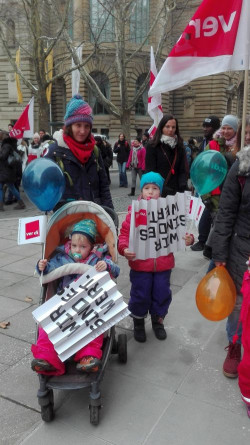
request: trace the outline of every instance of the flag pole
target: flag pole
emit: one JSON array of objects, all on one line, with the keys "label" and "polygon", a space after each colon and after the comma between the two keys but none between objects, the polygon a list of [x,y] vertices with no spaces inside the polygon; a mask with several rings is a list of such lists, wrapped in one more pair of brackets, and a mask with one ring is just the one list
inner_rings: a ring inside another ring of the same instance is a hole
[{"label": "flag pole", "polygon": [[[246,122],[247,108],[248,96],[249,76],[249,72],[247,68],[244,73],[244,85],[243,104],[242,120],[241,139],[241,149],[244,147],[245,143],[245,132]],[[249,66],[249,55],[247,55],[247,66]]]}]

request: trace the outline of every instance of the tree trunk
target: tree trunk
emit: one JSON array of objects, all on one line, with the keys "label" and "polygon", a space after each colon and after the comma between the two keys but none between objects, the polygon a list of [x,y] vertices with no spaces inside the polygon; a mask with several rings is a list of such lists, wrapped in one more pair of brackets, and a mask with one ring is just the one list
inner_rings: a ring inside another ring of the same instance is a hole
[{"label": "tree trunk", "polygon": [[41,129],[41,128],[48,132],[50,131],[49,122],[49,106],[47,102],[45,90],[40,90],[37,96],[37,98],[39,109],[39,127],[37,130]]},{"label": "tree trunk", "polygon": [[123,110],[121,116],[120,120],[121,124],[121,129],[122,131],[125,135],[127,140],[130,142],[130,116],[131,112],[128,110]]}]

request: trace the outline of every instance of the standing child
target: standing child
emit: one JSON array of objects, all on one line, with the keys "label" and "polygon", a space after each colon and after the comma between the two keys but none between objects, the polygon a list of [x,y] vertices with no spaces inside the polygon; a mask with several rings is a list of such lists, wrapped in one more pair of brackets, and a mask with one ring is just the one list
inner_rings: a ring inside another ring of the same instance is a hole
[{"label": "standing child", "polygon": [[[169,307],[172,300],[172,295],[170,287],[170,279],[171,271],[175,264],[173,253],[156,258],[150,258],[143,260],[135,260],[136,254],[128,250],[131,218],[131,206],[129,206],[126,218],[122,225],[119,237],[118,250],[120,254],[124,256],[129,261],[130,271],[131,290],[130,294],[129,309],[133,318],[134,328],[134,337],[137,342],[146,342],[145,324],[144,321],[148,313],[151,315],[152,328],[157,339],[162,340],[166,339],[167,335],[164,325],[164,319],[168,312]],[[159,173],[150,172],[143,175],[140,182],[141,192],[139,199],[157,199],[161,196],[164,180]],[[185,235],[186,245],[192,244],[193,240],[193,236]]]},{"label": "standing child", "polygon": [[[119,275],[120,269],[112,260],[108,253],[106,244],[103,248],[95,251],[94,248],[97,232],[96,225],[93,220],[87,219],[79,222],[75,225],[71,233],[71,239],[57,249],[56,253],[50,260],[44,259],[39,260],[37,267],[39,273],[46,274],[61,266],[71,263],[78,262],[94,266],[98,272],[107,271],[115,278]],[[32,345],[31,349],[34,359],[31,364],[32,369],[39,373],[49,375],[61,375],[65,373],[65,365],[59,358],[46,332],[40,327],[37,343]],[[76,367],[79,371],[90,372],[97,372],[101,364],[103,336],[102,334],[77,352],[74,357],[74,361],[78,362]],[[71,274],[63,277],[59,284],[58,291],[65,287],[80,277],[80,275]]]}]

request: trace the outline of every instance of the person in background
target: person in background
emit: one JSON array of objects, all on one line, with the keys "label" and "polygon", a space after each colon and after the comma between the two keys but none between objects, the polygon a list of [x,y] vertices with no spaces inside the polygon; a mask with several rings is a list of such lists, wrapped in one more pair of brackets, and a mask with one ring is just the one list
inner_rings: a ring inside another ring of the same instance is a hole
[{"label": "person in background", "polygon": [[146,149],[147,144],[149,140],[149,134],[147,130],[146,129],[142,136],[142,144]]},{"label": "person in background", "polygon": [[131,169],[131,176],[132,180],[131,185],[131,192],[127,195],[129,196],[133,196],[135,195],[136,185],[136,181],[137,175],[138,175],[140,179],[142,175],[145,170],[145,162],[146,150],[144,146],[142,144],[140,138],[135,138],[131,145],[132,146],[126,166],[126,168]]},{"label": "person in background", "polygon": [[29,164],[32,161],[36,159],[40,158],[41,154],[41,146],[40,137],[38,133],[34,133],[33,138],[28,148],[28,159],[27,163]]},{"label": "person in background", "polygon": [[[241,341],[242,327],[239,321],[242,302],[242,295],[241,290],[243,277],[244,273],[247,269],[247,261],[249,260],[250,252],[249,222],[250,218],[250,146],[246,146],[236,154],[237,159],[234,163],[228,174],[222,190],[217,217],[215,223],[212,241],[212,257],[216,266],[222,266],[226,267],[235,284],[237,293],[236,302],[234,309],[227,319],[226,329],[228,341],[227,354],[223,364],[223,372],[226,377],[232,378],[236,378],[240,369],[241,355]],[[248,377],[250,374],[250,369],[247,369]],[[242,386],[242,394],[244,390]]]},{"label": "person in background", "polygon": [[[243,145],[248,146],[246,145],[250,145],[250,115],[248,115],[247,117],[246,115],[245,132],[245,140]],[[242,130],[242,121],[239,125],[237,132],[236,139],[236,149],[238,152],[241,148],[241,140],[242,134],[241,136]]]},{"label": "person in background", "polygon": [[118,140],[114,145],[113,152],[117,154],[117,161],[119,172],[119,187],[123,187],[127,188],[128,184],[126,172],[126,163],[127,163],[130,151],[130,147],[128,142],[124,134],[120,133]]},{"label": "person in background", "polygon": [[105,169],[107,176],[109,185],[111,183],[109,169],[111,167],[113,159],[113,154],[111,146],[103,140],[101,136],[95,136],[96,144],[100,151],[102,156]]},{"label": "person in background", "polygon": [[8,131],[9,133],[13,130],[13,126],[10,122],[8,125]]},{"label": "person in background", "polygon": [[[212,220],[209,210],[205,208],[201,217],[198,228],[199,233],[197,242],[191,246],[191,250],[196,251],[203,251],[203,255],[209,258],[210,254],[205,248],[205,244],[207,240],[211,228]],[[204,119],[202,126],[203,126],[203,138],[201,143],[198,149],[198,154],[204,151],[208,144],[213,138],[215,131],[219,130],[220,126],[220,120],[216,115],[211,115]]]},{"label": "person in background", "polygon": [[[214,150],[218,151],[225,157],[229,171],[236,158],[237,149],[236,146],[236,136],[239,123],[238,118],[233,115],[227,115],[223,118],[221,127],[215,134],[213,140],[211,140],[205,150]],[[203,250],[203,255],[210,259],[212,258],[212,249],[210,240],[212,235],[213,229],[213,225],[217,214],[219,202],[223,185],[223,182],[220,186],[213,190],[211,192],[201,196],[203,202],[210,213],[212,219],[212,223],[211,227],[210,232]]]},{"label": "person in background", "polygon": [[20,171],[21,165],[21,157],[19,162],[15,162],[10,165],[9,158],[12,157],[14,151],[16,151],[17,143],[17,139],[9,137],[8,133],[2,131],[0,134],[0,140],[2,141],[0,149],[0,211],[4,211],[4,205],[3,188],[5,184],[12,193],[17,200],[17,206],[13,208],[16,210],[24,209],[26,207],[23,201],[20,196],[20,194],[14,184],[19,178]]},{"label": "person in background", "polygon": [[65,176],[66,184],[65,190],[61,199],[54,209],[55,210],[70,201],[83,200],[95,202],[100,205],[109,207],[113,209],[113,205],[106,173],[101,153],[95,143],[96,142],[91,132],[93,120],[92,110],[88,103],[79,95],[75,95],[68,103],[66,109],[66,113],[64,117],[64,128],[54,133],[55,142],[49,145],[48,151],[44,157],[51,159],[58,164]]},{"label": "person in background", "polygon": [[39,132],[40,140],[44,139],[43,138],[46,134],[45,130],[44,129],[40,129]]},{"label": "person in background", "polygon": [[162,196],[173,195],[177,192],[183,192],[187,190],[188,170],[187,160],[182,138],[181,138],[177,119],[172,115],[164,115],[160,122],[152,140],[149,141],[146,148],[146,171],[153,171],[159,173],[164,179],[164,183]]}]

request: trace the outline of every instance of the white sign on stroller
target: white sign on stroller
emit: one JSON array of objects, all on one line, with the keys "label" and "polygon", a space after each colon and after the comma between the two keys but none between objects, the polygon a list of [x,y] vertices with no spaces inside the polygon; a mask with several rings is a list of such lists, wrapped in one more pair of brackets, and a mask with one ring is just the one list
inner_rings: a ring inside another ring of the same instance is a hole
[{"label": "white sign on stroller", "polygon": [[125,302],[124,303],[122,295],[118,290],[116,284],[110,277],[109,272],[98,272],[93,267],[75,281],[47,301],[35,310],[32,314],[36,322],[39,323],[48,335],[60,359],[64,361],[101,334],[107,331],[130,313]]}]

